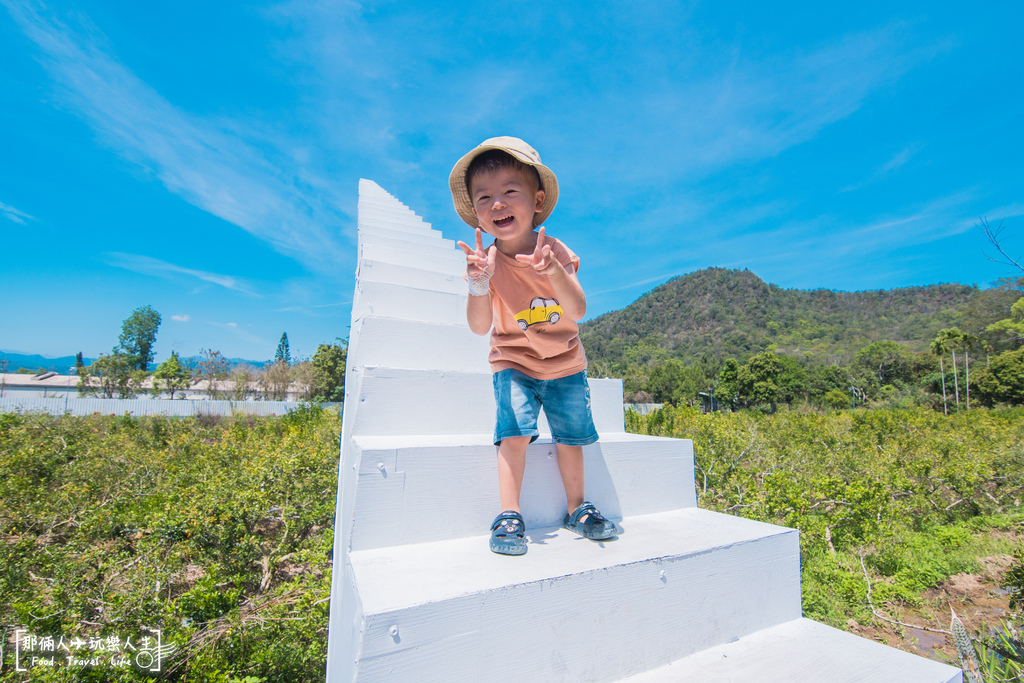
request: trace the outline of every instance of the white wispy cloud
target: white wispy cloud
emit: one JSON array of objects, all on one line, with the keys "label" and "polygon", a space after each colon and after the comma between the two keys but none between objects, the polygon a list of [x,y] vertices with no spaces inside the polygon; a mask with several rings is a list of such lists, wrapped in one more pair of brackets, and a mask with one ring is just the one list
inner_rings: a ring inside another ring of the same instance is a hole
[{"label": "white wispy cloud", "polygon": [[245,327],[239,325],[235,322],[229,322],[223,323],[210,321],[209,325],[223,329],[230,332],[238,338],[244,341],[265,346],[267,346],[271,343],[248,331]]},{"label": "white wispy cloud", "polygon": [[18,210],[12,206],[0,202],[0,213],[7,219],[19,224],[24,225],[26,224],[26,220],[35,220],[32,216]]},{"label": "white wispy cloud", "polygon": [[843,188],[839,192],[848,192],[860,189],[877,181],[892,171],[898,169],[903,166],[922,149],[923,145],[916,143],[904,148],[868,177],[862,181]]},{"label": "white wispy cloud", "polygon": [[273,312],[277,313],[284,312],[298,313],[312,317],[325,317],[327,314],[319,312],[314,309],[319,309],[332,308],[351,305],[352,300],[342,302],[326,304],[312,304],[304,306],[295,305],[272,309],[268,312]]},{"label": "white wispy cloud", "polygon": [[908,162],[920,149],[922,145],[913,145],[905,148],[898,153],[882,167],[881,172],[886,173],[895,169],[899,168]]},{"label": "white wispy cloud", "polygon": [[273,141],[251,133],[247,140],[242,124],[214,122],[180,109],[139,78],[112,54],[101,31],[82,14],[60,16],[40,3],[1,0],[25,34],[39,46],[39,60],[55,82],[57,97],[93,127],[100,139],[128,159],[154,173],[168,189],[190,203],[245,230],[283,254],[321,272],[330,273],[352,250],[349,240],[341,239],[341,226],[352,222],[316,184],[287,163],[288,154],[279,150]]},{"label": "white wispy cloud", "polygon": [[658,276],[646,278],[611,288],[603,289],[589,293],[591,296],[596,296],[638,287],[656,282],[665,282],[679,273],[671,273],[669,274],[663,274]]},{"label": "white wispy cloud", "polygon": [[219,274],[183,267],[152,257],[115,252],[107,254],[108,259],[106,264],[143,274],[175,280],[182,275],[232,290],[255,296],[261,296],[249,285],[240,279],[233,276]]},{"label": "white wispy cloud", "polygon": [[177,322],[187,322],[190,320],[190,316],[187,314],[177,314],[171,316],[171,320]]}]

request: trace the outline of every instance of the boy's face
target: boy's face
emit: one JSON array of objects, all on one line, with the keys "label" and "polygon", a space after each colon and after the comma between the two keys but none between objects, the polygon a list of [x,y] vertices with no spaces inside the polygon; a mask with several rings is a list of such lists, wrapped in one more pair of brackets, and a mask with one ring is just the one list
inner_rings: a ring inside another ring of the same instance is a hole
[{"label": "boy's face", "polygon": [[470,193],[474,211],[481,229],[503,242],[515,243],[533,232],[535,214],[541,211],[545,195],[543,190],[538,189],[536,180],[527,170],[500,169],[491,173],[479,173],[470,180]]}]

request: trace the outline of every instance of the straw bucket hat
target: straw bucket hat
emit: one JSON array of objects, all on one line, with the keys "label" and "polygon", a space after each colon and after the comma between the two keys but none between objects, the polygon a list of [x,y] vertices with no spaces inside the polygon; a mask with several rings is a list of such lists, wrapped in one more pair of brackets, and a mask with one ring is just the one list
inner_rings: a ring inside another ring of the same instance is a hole
[{"label": "straw bucket hat", "polygon": [[534,225],[539,226],[550,216],[557,202],[558,196],[558,183],[555,174],[548,168],[542,164],[539,154],[523,140],[514,137],[502,136],[487,139],[461,158],[454,167],[450,175],[449,182],[455,208],[461,218],[473,228],[479,227],[479,222],[473,210],[473,204],[467,189],[466,173],[473,159],[480,154],[489,150],[502,150],[524,164],[534,167],[538,172],[545,195],[541,211],[535,214]]}]

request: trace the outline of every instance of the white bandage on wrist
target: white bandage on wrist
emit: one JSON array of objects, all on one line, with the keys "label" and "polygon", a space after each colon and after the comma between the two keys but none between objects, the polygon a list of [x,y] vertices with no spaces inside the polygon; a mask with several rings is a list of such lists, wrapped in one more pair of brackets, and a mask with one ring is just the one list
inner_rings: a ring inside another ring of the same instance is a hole
[{"label": "white bandage on wrist", "polygon": [[469,285],[469,294],[473,296],[486,296],[489,292],[489,281],[492,275],[488,273],[484,273],[484,274],[467,277]]}]

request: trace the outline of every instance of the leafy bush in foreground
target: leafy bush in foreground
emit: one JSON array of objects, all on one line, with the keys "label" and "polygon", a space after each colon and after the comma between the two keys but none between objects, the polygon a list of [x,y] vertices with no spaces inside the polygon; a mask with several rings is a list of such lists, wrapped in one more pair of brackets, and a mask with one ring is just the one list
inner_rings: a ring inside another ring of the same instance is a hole
[{"label": "leafy bush in foreground", "polygon": [[[41,637],[139,639],[151,629],[161,629],[162,642],[178,649],[163,664],[160,680],[249,681],[323,681],[340,419],[334,411],[310,405],[281,418],[178,419],[95,416],[85,418],[0,414],[0,604],[5,654],[11,656],[14,629],[26,629]],[[31,681],[152,680],[151,676],[129,667],[63,665],[30,669]],[[25,680],[5,666],[1,681]]]},{"label": "leafy bush in foreground", "polygon": [[690,408],[664,408],[647,416],[627,412],[628,431],[694,440],[696,487],[701,507],[800,529],[805,614],[843,628],[848,619],[870,620],[865,569],[880,581],[873,587],[875,602],[914,604],[922,591],[954,573],[973,570],[980,553],[1012,553],[1012,545],[986,546],[981,533],[987,529],[1007,529],[1024,518],[1024,410],[974,410],[946,417],[925,408],[821,413],[783,410],[771,416],[755,412],[702,414]]}]

